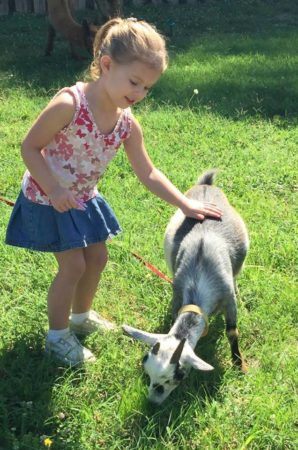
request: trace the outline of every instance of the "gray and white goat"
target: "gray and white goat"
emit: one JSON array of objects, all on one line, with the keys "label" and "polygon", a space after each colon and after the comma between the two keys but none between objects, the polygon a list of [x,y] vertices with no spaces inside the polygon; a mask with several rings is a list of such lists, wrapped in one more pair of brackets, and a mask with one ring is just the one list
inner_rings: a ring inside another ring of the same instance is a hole
[{"label": "gray and white goat", "polygon": [[175,321],[168,334],[154,334],[123,325],[124,332],[135,339],[143,341],[153,347],[143,359],[144,369],[150,378],[149,399],[155,403],[161,404],[187,374],[191,367],[201,370],[210,370],[214,368],[197,356],[194,351],[197,342],[208,330],[208,315],[220,311],[224,313],[226,322],[226,331],[230,344],[233,363],[245,372],[246,367],[238,347],[237,312],[235,286],[234,279],[242,267],[249,245],[248,233],[241,217],[229,203],[223,192],[212,184],[216,171],[212,170],[203,174],[196,185],[189,190],[186,195],[201,202],[211,202],[223,211],[222,219],[218,220],[207,217],[203,222],[185,217],[181,210],[177,211],[171,219],[166,230],[164,246],[167,263],[173,274],[173,290],[172,311]]}]

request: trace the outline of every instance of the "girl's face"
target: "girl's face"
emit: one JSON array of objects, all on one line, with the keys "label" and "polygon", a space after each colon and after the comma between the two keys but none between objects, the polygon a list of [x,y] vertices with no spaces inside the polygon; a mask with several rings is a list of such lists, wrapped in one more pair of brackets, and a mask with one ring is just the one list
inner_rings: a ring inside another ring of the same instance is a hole
[{"label": "girl's face", "polygon": [[116,106],[124,109],[132,105],[141,101],[147,94],[150,89],[158,80],[161,74],[159,70],[153,68],[142,62],[137,61],[127,64],[121,64],[117,63],[108,56],[106,55],[102,57],[102,75],[105,81],[105,88],[111,100]]}]

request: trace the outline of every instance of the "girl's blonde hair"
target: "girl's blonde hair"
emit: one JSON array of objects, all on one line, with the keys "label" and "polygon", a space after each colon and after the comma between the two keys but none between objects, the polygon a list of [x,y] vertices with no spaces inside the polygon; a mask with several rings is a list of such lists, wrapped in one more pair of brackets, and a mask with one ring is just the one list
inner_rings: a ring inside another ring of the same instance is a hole
[{"label": "girl's blonde hair", "polygon": [[91,77],[94,81],[101,76],[100,59],[101,55],[108,55],[119,64],[127,64],[134,61],[139,61],[149,65],[151,67],[158,70],[162,73],[167,67],[168,57],[164,38],[156,29],[153,25],[151,25],[144,21],[139,21],[133,18],[126,19],[118,18],[113,18],[103,25],[96,34],[93,46],[94,59],[91,65],[90,70]]}]

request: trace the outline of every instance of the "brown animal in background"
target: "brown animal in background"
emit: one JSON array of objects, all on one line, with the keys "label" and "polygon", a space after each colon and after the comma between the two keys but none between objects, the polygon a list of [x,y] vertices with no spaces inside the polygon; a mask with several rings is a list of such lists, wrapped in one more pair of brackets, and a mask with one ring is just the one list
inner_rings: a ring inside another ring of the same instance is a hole
[{"label": "brown animal in background", "polygon": [[48,0],[48,14],[50,23],[48,30],[48,36],[45,54],[46,56],[50,56],[53,50],[55,37],[57,32],[60,34],[70,43],[71,55],[74,59],[79,59],[83,58],[76,52],[76,47],[84,48],[90,53],[92,53],[92,44],[98,27],[92,24],[88,24],[86,20],[83,21],[81,26],[73,17],[73,6],[71,1],[67,0]]},{"label": "brown animal in background", "polygon": [[121,0],[94,0],[94,3],[97,9],[100,22],[104,22],[114,17],[117,17],[122,16],[122,5],[123,1]]}]

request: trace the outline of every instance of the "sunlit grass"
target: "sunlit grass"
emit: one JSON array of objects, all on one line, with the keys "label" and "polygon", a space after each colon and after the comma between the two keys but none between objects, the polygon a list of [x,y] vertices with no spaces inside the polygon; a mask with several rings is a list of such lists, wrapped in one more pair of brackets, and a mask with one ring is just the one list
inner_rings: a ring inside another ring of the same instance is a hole
[{"label": "sunlit grass", "polygon": [[[158,409],[146,402],[146,378],[142,373],[140,361],[145,349],[143,345],[132,341],[120,332],[107,336],[90,336],[85,343],[98,357],[94,365],[75,370],[52,367],[43,356],[44,334],[47,326],[46,301],[47,289],[57,269],[52,255],[29,252],[3,245],[5,232],[11,209],[0,202],[0,317],[0,450],[42,449],[48,437],[54,450],[137,449],[294,449],[297,402],[295,392],[297,301],[295,275],[297,264],[295,236],[296,219],[297,155],[297,33],[295,28],[298,18],[293,2],[235,2],[201,2],[197,8],[173,7],[129,9],[128,14],[153,20],[164,33],[168,33],[171,58],[170,68],[146,100],[135,112],[143,127],[148,150],[155,164],[183,191],[188,189],[202,171],[211,167],[219,168],[218,182],[247,223],[251,240],[251,247],[245,268],[239,279],[239,314],[240,344],[251,371],[244,378],[231,368],[229,346],[224,334],[224,320],[219,317],[211,319],[210,334],[198,344],[197,353],[216,368],[209,374],[194,372],[165,404]],[[99,187],[115,210],[125,232],[109,245],[110,259],[95,300],[95,308],[119,325],[124,322],[153,331],[168,331],[171,287],[145,269],[131,254],[132,249],[168,274],[163,255],[163,232],[174,209],[153,196],[136,179],[122,151],[109,167]],[[56,90],[82,77],[84,64],[70,61],[66,44],[59,40],[52,59],[42,57],[45,34],[45,19],[28,16],[0,17],[0,130],[1,146],[0,195],[15,200],[24,169],[19,150],[21,141],[32,122]]]}]

